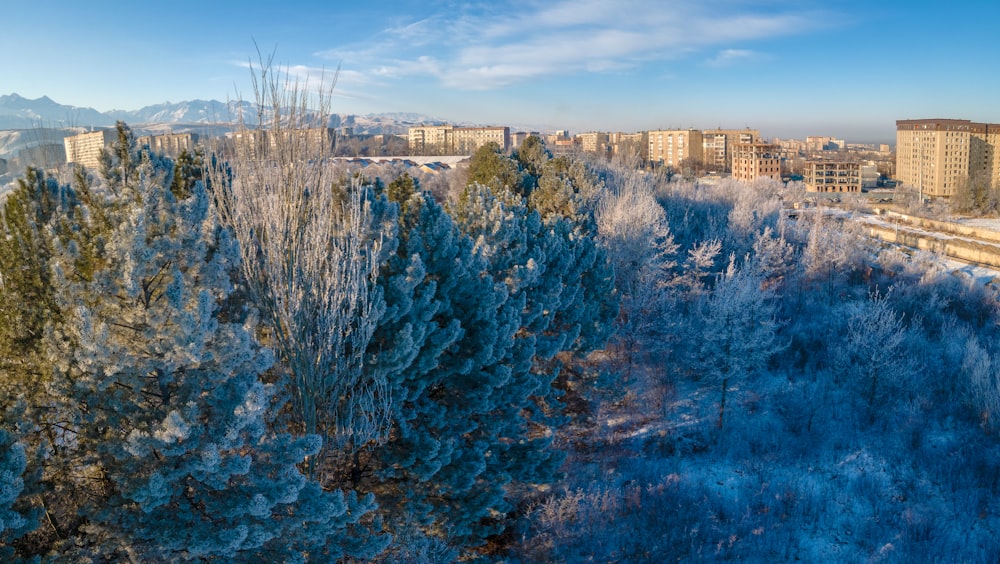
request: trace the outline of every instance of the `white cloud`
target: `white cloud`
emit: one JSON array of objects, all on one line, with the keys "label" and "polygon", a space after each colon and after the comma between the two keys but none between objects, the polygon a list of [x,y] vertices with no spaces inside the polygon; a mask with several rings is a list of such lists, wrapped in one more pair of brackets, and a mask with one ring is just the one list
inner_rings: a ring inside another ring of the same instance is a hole
[{"label": "white cloud", "polygon": [[[703,0],[699,2],[665,2],[661,0],[561,0],[554,2],[537,1],[501,3],[488,8],[469,7],[459,14],[435,14],[387,28],[364,45],[344,46],[318,53],[323,58],[340,62],[355,73],[356,84],[385,82],[415,76],[432,77],[451,89],[491,89],[543,77],[583,73],[619,72],[653,62],[684,58],[692,53],[731,44],[802,34],[822,26],[835,25],[836,17],[800,7],[802,3],[767,0]],[[724,49],[706,63],[719,68],[755,56],[747,49]]]},{"label": "white cloud", "polygon": [[716,56],[706,61],[707,65],[712,67],[719,68],[727,67],[741,62],[756,58],[758,56],[753,52],[748,50],[738,49],[726,49],[716,54]]}]

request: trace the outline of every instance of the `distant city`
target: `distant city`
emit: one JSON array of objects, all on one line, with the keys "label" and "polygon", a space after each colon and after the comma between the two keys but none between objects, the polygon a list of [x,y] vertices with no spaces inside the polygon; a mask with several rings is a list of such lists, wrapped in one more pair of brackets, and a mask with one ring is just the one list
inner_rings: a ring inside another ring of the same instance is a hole
[{"label": "distant city", "polygon": [[[581,153],[600,158],[626,159],[640,166],[673,174],[697,176],[727,176],[746,181],[765,178],[804,182],[807,192],[854,193],[906,185],[928,198],[950,198],[968,181],[1000,187],[1000,126],[960,119],[903,119],[896,121],[896,145],[854,143],[821,134],[800,139],[763,139],[759,129],[685,129],[618,132],[523,131],[506,126],[458,126],[414,114],[387,114],[385,118],[332,115],[325,127],[306,130],[302,133],[329,147],[330,156],[348,159],[403,160],[431,171],[448,170],[489,142],[506,152],[516,150],[530,135],[542,139],[552,154]],[[6,183],[26,166],[53,168],[72,162],[96,170],[101,149],[111,143],[111,127],[77,127],[41,127],[0,131],[0,179]],[[183,110],[164,108],[131,117],[167,120],[202,116],[198,123],[149,123],[131,124],[140,135],[136,141],[170,157],[202,147],[239,149],[242,143],[255,142],[256,131],[239,132],[228,123],[212,123],[205,109],[193,109],[193,103],[181,103]],[[34,101],[12,95],[0,97],[8,107],[0,116],[0,125],[14,123],[31,114],[44,123],[41,112],[30,107],[31,102],[68,111],[46,98]],[[217,110],[217,102],[200,102]]]}]

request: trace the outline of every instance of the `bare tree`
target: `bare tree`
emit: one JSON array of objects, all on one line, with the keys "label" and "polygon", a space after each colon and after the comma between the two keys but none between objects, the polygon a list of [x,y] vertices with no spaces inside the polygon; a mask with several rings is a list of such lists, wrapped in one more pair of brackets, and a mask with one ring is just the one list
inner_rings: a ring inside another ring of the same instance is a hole
[{"label": "bare tree", "polygon": [[848,321],[846,346],[843,351],[843,366],[858,380],[869,408],[871,420],[875,420],[876,401],[884,394],[904,384],[904,380],[912,375],[914,366],[907,354],[906,344],[907,330],[902,314],[898,314],[889,302],[889,292],[881,293],[876,289],[869,294],[869,299],[854,312]]},{"label": "bare tree", "polygon": [[[308,86],[290,78],[288,72],[273,67],[272,59],[259,58],[259,67],[251,65],[258,116],[252,127],[244,115],[239,118],[235,150],[226,169],[217,165],[211,172],[218,208],[239,241],[246,288],[269,331],[267,337],[291,370],[291,400],[303,433],[323,435],[326,448],[342,447],[351,441],[355,446],[383,438],[388,428],[389,403],[383,375],[366,368],[363,356],[379,318],[382,301],[376,285],[383,231],[373,221],[372,198],[357,180],[344,187],[335,168],[325,159],[329,153],[327,126],[329,89],[312,95]],[[319,110],[310,110],[309,100],[317,95]]]}]

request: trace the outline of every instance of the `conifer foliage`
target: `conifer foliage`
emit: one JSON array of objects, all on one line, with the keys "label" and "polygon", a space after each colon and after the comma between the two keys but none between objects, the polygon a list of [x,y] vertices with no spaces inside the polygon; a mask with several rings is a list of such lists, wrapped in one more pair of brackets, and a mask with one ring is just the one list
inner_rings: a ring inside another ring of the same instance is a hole
[{"label": "conifer foliage", "polygon": [[58,527],[71,527],[73,510],[80,516],[58,550],[85,559],[125,558],[134,560],[247,559],[253,555],[268,560],[336,559],[346,553],[363,556],[380,551],[380,542],[349,532],[372,507],[373,499],[323,491],[296,466],[319,450],[320,440],[314,436],[295,437],[274,430],[271,422],[280,404],[274,387],[258,378],[273,362],[272,356],[254,343],[252,318],[222,319],[220,309],[232,292],[240,256],[234,237],[219,225],[203,182],[192,182],[188,196],[179,200],[171,191],[174,169],[171,162],[135,148],[129,128],[119,123],[119,142],[104,158],[104,184],[94,188],[95,200],[78,216],[54,214],[50,224],[69,221],[100,235],[90,242],[96,250],[84,271],[78,241],[51,240],[54,297],[63,321],[49,326],[45,346],[55,370],[44,405],[32,410],[36,425],[56,428],[45,463],[46,480],[59,488],[43,494],[52,503],[70,504],[66,515],[54,515]]}]

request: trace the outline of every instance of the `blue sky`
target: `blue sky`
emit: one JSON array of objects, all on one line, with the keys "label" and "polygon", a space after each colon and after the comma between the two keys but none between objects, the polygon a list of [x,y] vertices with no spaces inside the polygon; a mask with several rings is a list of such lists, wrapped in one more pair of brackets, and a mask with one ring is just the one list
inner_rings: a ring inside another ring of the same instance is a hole
[{"label": "blue sky", "polygon": [[236,5],[218,2],[61,2],[18,1],[2,8],[7,23],[0,37],[0,91],[32,98],[47,95],[60,103],[106,109],[134,109],[166,101],[250,96],[248,61],[256,57],[254,42],[296,75],[316,77],[341,66],[332,109],[338,113],[415,112],[454,121],[561,129],[630,131],[679,127],[753,127],[768,137],[838,136],[854,142],[893,140],[896,118],[950,117],[1000,123],[1000,9],[994,0],[931,2],[920,0],[533,0],[474,2],[387,0],[363,2],[249,1]]}]

